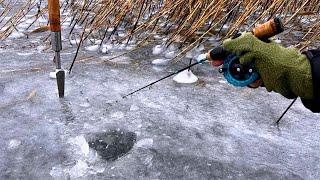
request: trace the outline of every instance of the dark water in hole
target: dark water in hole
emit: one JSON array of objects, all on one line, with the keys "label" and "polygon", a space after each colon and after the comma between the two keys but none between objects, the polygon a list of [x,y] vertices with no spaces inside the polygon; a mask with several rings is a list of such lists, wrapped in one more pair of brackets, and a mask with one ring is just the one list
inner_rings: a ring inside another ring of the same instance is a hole
[{"label": "dark water in hole", "polygon": [[113,130],[103,133],[95,134],[89,141],[89,147],[97,151],[98,154],[104,159],[108,161],[113,161],[123,156],[129,152],[132,148],[134,145],[136,141],[136,135],[135,133],[122,130]]}]

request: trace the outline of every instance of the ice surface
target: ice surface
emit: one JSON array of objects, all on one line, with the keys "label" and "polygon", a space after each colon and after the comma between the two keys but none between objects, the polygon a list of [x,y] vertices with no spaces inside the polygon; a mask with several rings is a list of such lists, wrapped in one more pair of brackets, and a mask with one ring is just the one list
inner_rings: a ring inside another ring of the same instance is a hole
[{"label": "ice surface", "polygon": [[112,117],[110,118],[120,119],[124,117],[124,113],[119,111],[117,112],[115,112],[110,115]]},{"label": "ice surface", "polygon": [[153,139],[149,138],[145,138],[147,139],[143,139],[139,140],[136,144],[136,147],[142,148],[146,148],[147,149],[152,147],[154,142]]},{"label": "ice surface", "polygon": [[170,61],[170,59],[156,59],[152,61],[152,63],[153,65],[162,66],[168,65]]},{"label": "ice surface", "polygon": [[38,46],[37,47],[37,51],[40,53],[47,48],[46,46],[42,45]]},{"label": "ice surface", "polygon": [[[114,58],[108,61],[118,64],[130,64],[132,59],[128,57],[124,56],[122,56],[120,57]],[[108,56],[104,56],[102,57],[101,58],[101,59],[106,60],[110,59],[112,57]]]},{"label": "ice surface", "polygon": [[176,54],[175,51],[170,51],[172,52],[169,52],[165,54],[165,58],[170,59],[171,59],[175,58]]},{"label": "ice surface", "polygon": [[138,111],[139,109],[140,108],[136,105],[134,104],[130,107],[130,111]]},{"label": "ice surface", "polygon": [[193,74],[191,70],[189,71],[190,70],[186,70],[176,75],[173,79],[175,82],[183,84],[189,84],[194,83],[198,81],[198,77]]},{"label": "ice surface", "polygon": [[88,168],[88,167],[87,163],[81,160],[79,160],[76,165],[72,168],[71,168],[69,173],[72,180],[73,179],[78,178],[84,176],[85,174],[86,172],[87,174]]}]

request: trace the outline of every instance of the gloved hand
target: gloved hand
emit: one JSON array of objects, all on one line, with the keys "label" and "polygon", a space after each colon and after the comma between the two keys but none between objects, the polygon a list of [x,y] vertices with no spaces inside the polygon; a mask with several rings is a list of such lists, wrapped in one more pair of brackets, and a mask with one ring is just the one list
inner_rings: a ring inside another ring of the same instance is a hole
[{"label": "gloved hand", "polygon": [[228,52],[239,56],[241,64],[253,63],[255,66],[263,81],[265,86],[269,92],[274,91],[281,94],[287,98],[293,98],[298,96],[304,99],[313,99],[313,86],[311,68],[309,61],[306,56],[302,54],[298,51],[292,48],[285,48],[273,42],[266,43],[258,39],[251,33],[243,33],[241,36],[235,39],[228,39],[223,42],[223,46]]}]

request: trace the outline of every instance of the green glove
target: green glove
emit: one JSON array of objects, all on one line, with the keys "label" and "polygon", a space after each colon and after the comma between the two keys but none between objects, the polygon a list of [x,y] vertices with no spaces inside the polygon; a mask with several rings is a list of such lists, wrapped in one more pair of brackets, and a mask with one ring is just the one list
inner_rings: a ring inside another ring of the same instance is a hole
[{"label": "green glove", "polygon": [[235,39],[228,39],[223,42],[223,47],[230,53],[237,54],[240,58],[240,64],[246,64],[252,62],[255,66],[263,81],[265,86],[269,92],[274,91],[281,94],[287,98],[293,98],[298,96],[304,99],[313,99],[313,86],[311,68],[309,61],[306,56],[300,53],[296,50],[292,48],[285,48],[273,42],[269,43],[266,43],[258,39],[251,33],[243,33],[241,36]]}]

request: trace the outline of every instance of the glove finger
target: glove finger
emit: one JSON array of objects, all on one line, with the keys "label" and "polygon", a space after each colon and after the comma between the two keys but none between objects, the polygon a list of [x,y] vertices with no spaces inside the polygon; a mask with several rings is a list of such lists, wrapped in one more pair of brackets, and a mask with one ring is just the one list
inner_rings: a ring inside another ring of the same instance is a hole
[{"label": "glove finger", "polygon": [[243,65],[249,64],[254,62],[255,58],[255,54],[252,52],[248,52],[246,53],[240,57],[239,62],[240,60],[240,64],[245,64]]},{"label": "glove finger", "polygon": [[222,46],[229,52],[234,54],[239,55],[243,54],[243,52],[245,52],[252,51],[255,39],[255,38],[252,33],[242,33],[242,35],[234,39],[228,39],[224,41]]}]

